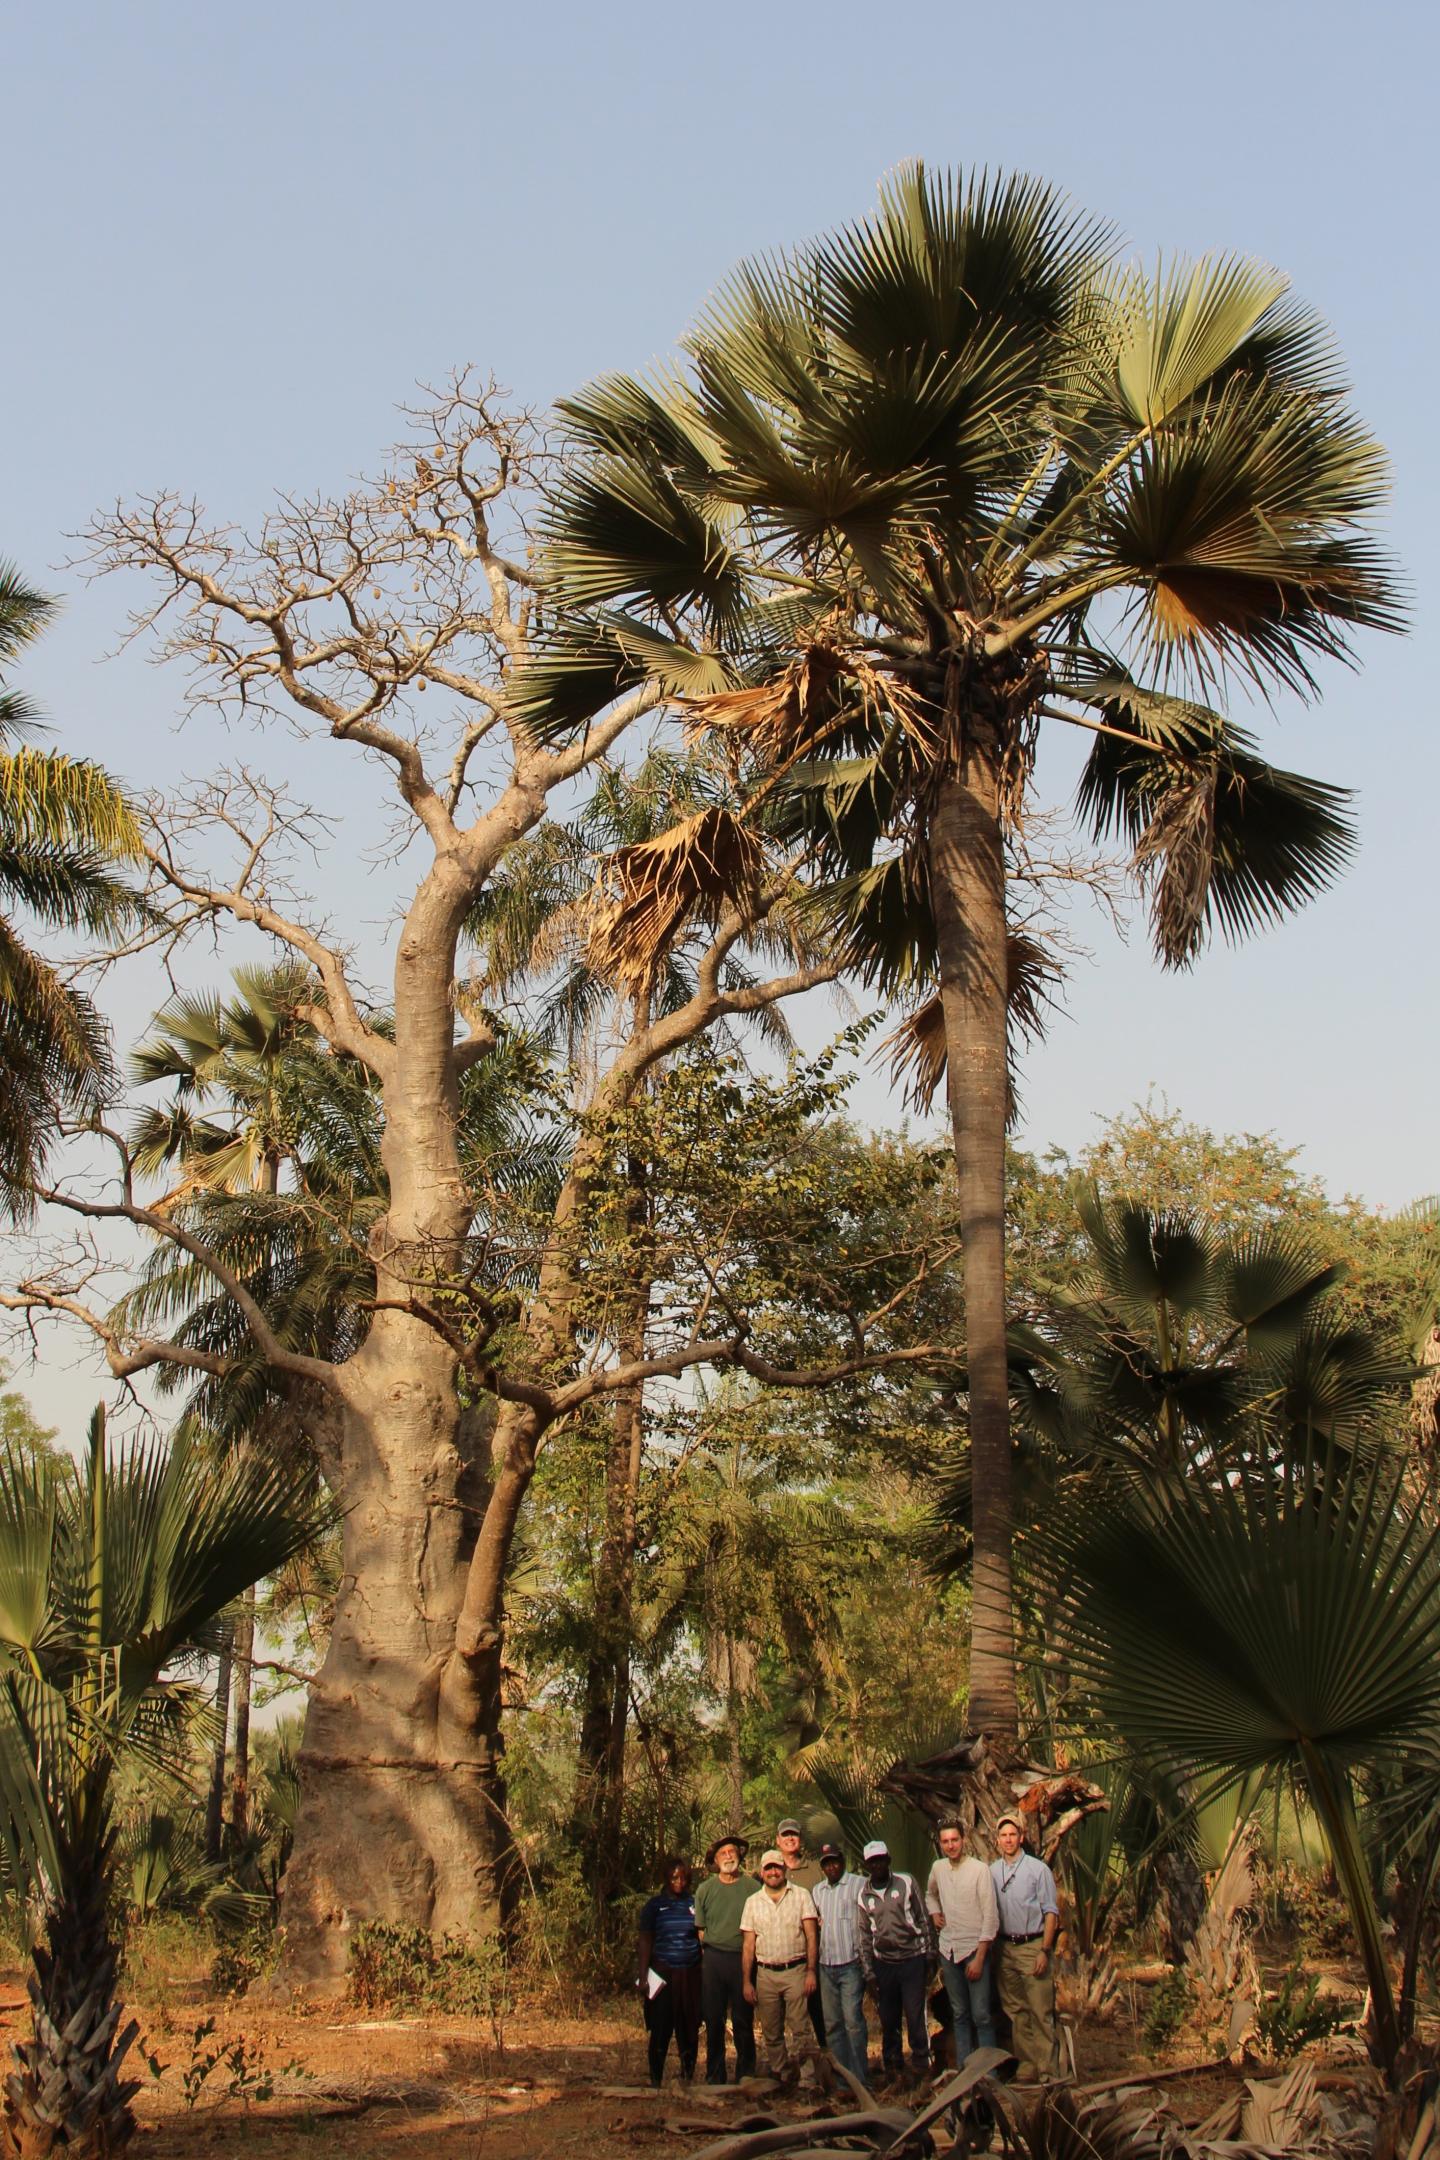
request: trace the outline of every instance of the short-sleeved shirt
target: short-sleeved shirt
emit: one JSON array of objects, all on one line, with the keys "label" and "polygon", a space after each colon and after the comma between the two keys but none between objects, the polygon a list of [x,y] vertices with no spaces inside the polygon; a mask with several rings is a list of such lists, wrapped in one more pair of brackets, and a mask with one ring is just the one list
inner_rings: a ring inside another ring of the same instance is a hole
[{"label": "short-sleeved shirt", "polygon": [[787,1883],[813,1891],[825,1878],[818,1860],[803,1854],[797,1865],[792,1869],[787,1867]]},{"label": "short-sleeved shirt", "polygon": [[1002,1936],[1032,1936],[1042,1934],[1046,1915],[1059,1913],[1055,1880],[1050,1868],[1035,1856],[1021,1851],[1012,1859],[1000,1857],[991,1863],[990,1872],[997,1899]]},{"label": "short-sleeved shirt", "polygon": [[742,1915],[747,1902],[760,1886],[758,1878],[742,1873],[730,1884],[715,1876],[706,1877],[695,1891],[695,1915],[698,1926],[704,1933],[704,1949],[737,1953],[741,1948]]},{"label": "short-sleeved shirt", "polygon": [[939,1946],[942,1955],[956,1962],[970,1958],[981,1941],[993,1942],[999,1931],[998,1904],[989,1870],[983,1862],[967,1854],[954,1863],[943,1854],[933,1865],[928,1879],[926,1901],[932,1917],[940,1921]]},{"label": "short-sleeved shirt", "polygon": [[700,1957],[694,1897],[688,1892],[678,1896],[668,1889],[652,1897],[643,1908],[639,1920],[639,1933],[652,1937],[652,1958],[655,1965],[681,1969],[696,1964]]},{"label": "short-sleeved shirt", "polygon": [[763,1888],[749,1897],[742,1914],[742,1930],[755,1934],[755,1952],[757,1964],[771,1966],[788,1964],[808,1954],[802,1921],[819,1921],[809,1889],[789,1883],[779,1899],[772,1898]]}]

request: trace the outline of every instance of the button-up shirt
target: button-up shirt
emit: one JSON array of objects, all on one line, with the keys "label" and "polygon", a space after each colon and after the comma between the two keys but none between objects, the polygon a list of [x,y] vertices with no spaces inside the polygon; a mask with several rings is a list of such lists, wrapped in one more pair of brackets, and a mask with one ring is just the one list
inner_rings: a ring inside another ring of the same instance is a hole
[{"label": "button-up shirt", "polygon": [[748,1899],[741,1917],[742,1932],[754,1934],[757,1964],[771,1966],[788,1964],[808,1954],[802,1921],[817,1921],[818,1917],[811,1893],[805,1888],[787,1884],[780,1897],[775,1899],[763,1888]]},{"label": "button-up shirt", "polygon": [[877,1962],[890,1962],[934,1954],[935,1936],[918,1886],[912,1876],[894,1869],[885,1884],[879,1887],[867,1880],[857,1896],[858,1942],[860,1960],[868,1978],[872,1976]]},{"label": "button-up shirt", "polygon": [[993,1942],[999,1931],[998,1905],[989,1869],[983,1862],[967,1854],[955,1862],[942,1855],[932,1867],[927,1886],[927,1908],[940,1929],[939,1944],[941,1955],[957,1962],[971,1958],[979,1942]]},{"label": "button-up shirt", "polygon": [[990,1872],[998,1904],[1001,1931],[1003,1936],[1033,1936],[1043,1933],[1045,1917],[1059,1912],[1055,1880],[1050,1868],[1036,1857],[1022,1851],[1010,1859],[1001,1856],[991,1863]]},{"label": "button-up shirt", "polygon": [[857,1939],[857,1898],[866,1878],[847,1870],[833,1885],[826,1878],[811,1893],[820,1921],[820,1964],[832,1967],[855,1963],[859,1955]]}]

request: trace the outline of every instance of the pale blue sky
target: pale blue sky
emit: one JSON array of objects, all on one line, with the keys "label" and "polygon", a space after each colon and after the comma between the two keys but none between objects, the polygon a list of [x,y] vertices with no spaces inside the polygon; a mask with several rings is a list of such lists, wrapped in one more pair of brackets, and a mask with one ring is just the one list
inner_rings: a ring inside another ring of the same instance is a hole
[{"label": "pale blue sky", "polygon": [[[1101,1115],[1156,1087],[1189,1116],[1225,1129],[1277,1130],[1332,1184],[1394,1206],[1439,1184],[1428,1122],[1438,1026],[1431,955],[1437,761],[1433,722],[1437,461],[1433,419],[1435,28],[1420,6],[1217,0],[1203,10],[1036,0],[1022,10],[898,0],[882,7],[735,4],[696,12],[634,0],[607,7],[257,3],[237,8],[54,1],[10,19],[0,111],[7,204],[0,548],[65,596],[65,616],[26,671],[64,735],[144,785],[204,764],[207,742],[171,738],[178,686],[131,656],[100,666],[124,615],[118,585],[85,590],[60,570],[65,538],[98,503],[165,484],[198,494],[218,516],[251,518],[272,489],[332,489],[376,457],[412,384],[472,359],[536,406],[604,366],[638,366],[668,349],[706,292],[737,258],[865,210],[882,171],[907,156],[1038,169],[1126,231],[1140,252],[1240,249],[1278,262],[1335,326],[1363,410],[1396,461],[1392,538],[1416,590],[1414,635],[1365,645],[1360,675],[1331,674],[1319,709],[1286,708],[1265,731],[1276,759],[1362,789],[1363,853],[1338,892],[1288,927],[1171,982],[1096,921],[1063,1018],[1026,1079],[1027,1140],[1080,1145]],[[328,778],[329,807],[343,814],[356,773]]]}]

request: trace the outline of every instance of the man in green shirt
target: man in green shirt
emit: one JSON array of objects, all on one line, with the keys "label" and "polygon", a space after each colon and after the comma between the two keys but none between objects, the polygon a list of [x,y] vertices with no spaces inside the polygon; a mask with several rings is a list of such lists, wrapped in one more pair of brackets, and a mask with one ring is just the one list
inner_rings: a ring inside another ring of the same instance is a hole
[{"label": "man in green shirt", "polygon": [[695,1890],[695,1918],[702,1945],[701,2008],[706,2037],[706,2083],[723,2085],[726,2081],[725,2040],[726,2016],[730,2018],[736,2058],[736,2082],[755,2073],[754,2008],[744,1999],[741,1960],[741,1915],[750,1896],[760,1887],[756,1877],[741,1873],[741,1864],[749,1848],[746,1839],[730,1830],[718,1837],[705,1856],[706,1866],[714,1870]]}]

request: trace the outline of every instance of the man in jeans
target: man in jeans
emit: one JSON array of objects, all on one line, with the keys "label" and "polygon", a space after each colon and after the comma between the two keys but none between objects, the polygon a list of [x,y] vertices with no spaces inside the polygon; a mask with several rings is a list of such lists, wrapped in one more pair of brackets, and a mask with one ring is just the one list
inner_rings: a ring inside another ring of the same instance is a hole
[{"label": "man in jeans", "polygon": [[908,2036],[912,2076],[918,2081],[928,2075],[930,2065],[927,2018],[926,1990],[936,1951],[934,1932],[919,1888],[912,1876],[893,1869],[885,1842],[874,1839],[863,1848],[863,1858],[868,1878],[857,1899],[858,1947],[867,1985],[876,1993],[881,2027],[883,2065],[886,2078],[897,2084],[903,2080],[902,2018]]},{"label": "man in jeans", "polygon": [[932,1867],[927,1886],[927,1909],[939,1933],[940,1969],[952,2011],[956,2069],[961,2068],[974,2047],[995,2047],[988,1957],[999,1931],[998,1905],[989,1870],[980,1860],[964,1855],[964,1825],[957,1817],[944,1817],[937,1830],[941,1857]]},{"label": "man in jeans", "polygon": [[757,2006],[770,2072],[783,2078],[800,2059],[813,2076],[812,2058],[817,2050],[806,2009],[817,1988],[819,1921],[810,1891],[787,1881],[785,1860],[777,1849],[764,1852],[760,1868],[762,1888],[748,1899],[741,1916],[743,1988],[746,2001]]},{"label": "man in jeans", "polygon": [[811,1892],[820,1920],[819,1969],[820,1995],[824,2015],[825,2041],[832,2058],[864,2085],[868,2085],[868,2033],[864,2009],[864,1972],[859,1957],[857,1934],[857,1900],[864,1878],[846,1869],[842,1849],[830,1842],[820,1848],[819,1861],[824,1880]]}]

